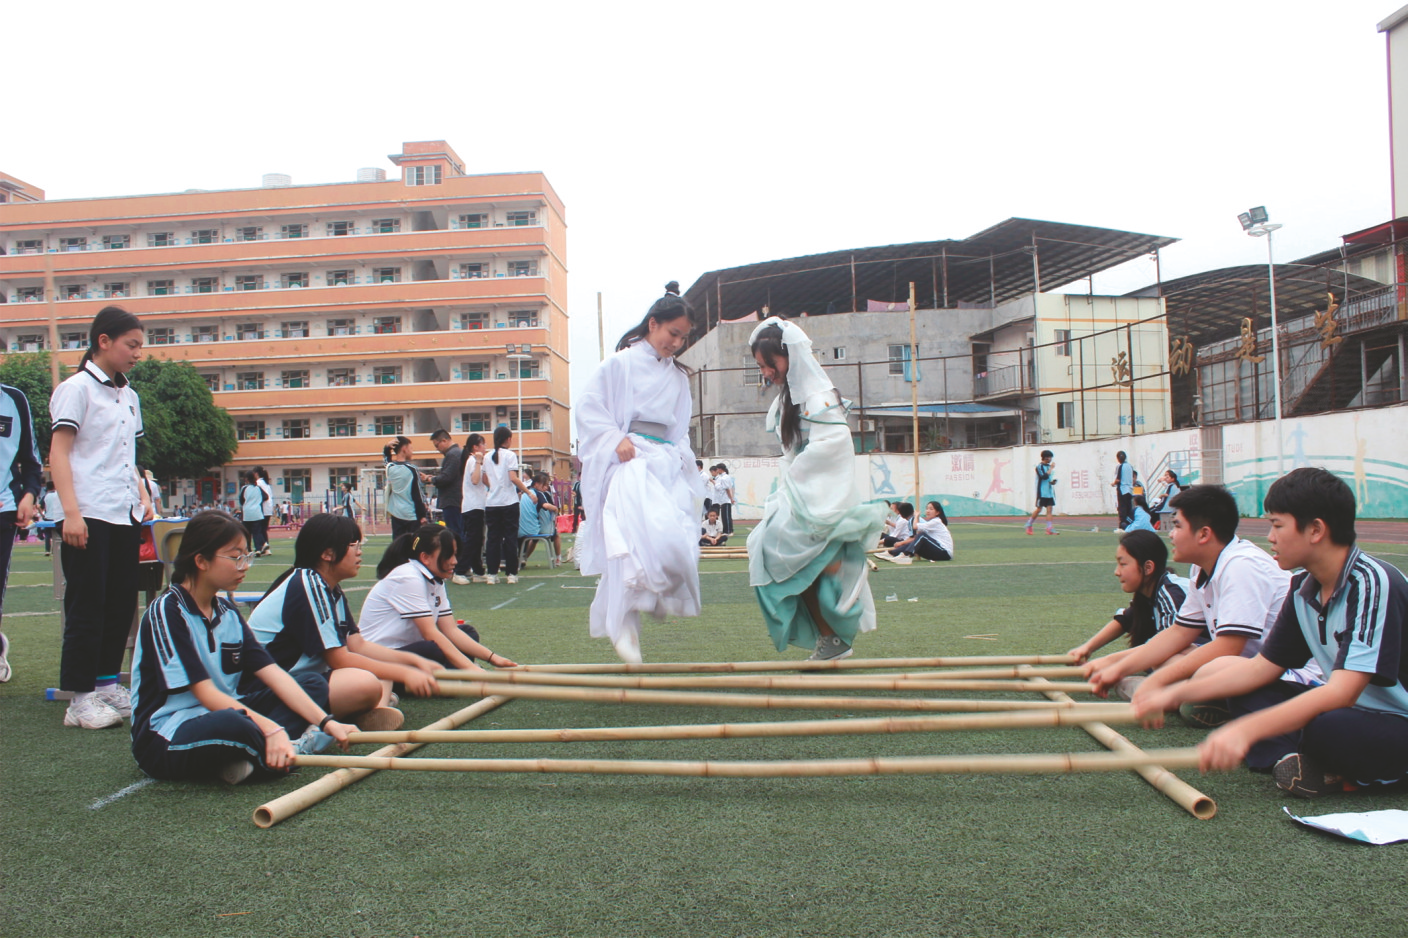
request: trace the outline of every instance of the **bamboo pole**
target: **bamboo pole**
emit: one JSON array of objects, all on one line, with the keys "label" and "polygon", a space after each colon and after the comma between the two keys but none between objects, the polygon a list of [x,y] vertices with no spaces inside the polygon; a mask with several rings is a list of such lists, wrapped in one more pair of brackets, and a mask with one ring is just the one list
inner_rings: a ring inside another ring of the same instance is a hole
[{"label": "bamboo pole", "polygon": [[861,759],[757,762],[630,760],[493,759],[439,759],[333,755],[301,755],[293,757],[298,766],[396,770],[525,773],[556,773],[745,778],[834,777],[888,775],[971,774],[1066,774],[1080,772],[1109,772],[1170,765],[1185,768],[1199,764],[1196,748],[1154,750],[1135,754],[1120,752],[867,758]]},{"label": "bamboo pole", "polygon": [[[844,688],[843,678],[827,674],[791,675],[781,678],[750,674],[720,674],[620,677],[511,669],[483,670],[448,670],[435,671],[436,679],[501,681],[509,683],[538,684],[566,686],[594,686],[680,689],[694,687],[719,688],[745,688],[783,685],[775,683],[748,683],[760,682],[796,681],[798,686]],[[1074,666],[1000,666],[989,668],[948,671],[932,670],[881,675],[866,674],[854,679],[893,681],[901,688],[911,682],[930,680],[983,680],[1081,677],[1084,669]]]},{"label": "bamboo pole", "polygon": [[630,663],[623,662],[525,665],[505,670],[534,672],[603,673],[740,673],[778,671],[821,671],[828,670],[940,668],[974,666],[1024,665],[1072,665],[1074,660],[1067,654],[1047,655],[1003,655],[914,658],[854,658],[820,661],[802,660],[738,662]]},{"label": "bamboo pole", "polygon": [[[706,677],[683,677],[613,676],[515,672],[510,670],[487,671],[443,670],[434,674],[439,681],[472,681],[523,685],[661,689],[678,688],[807,690],[822,688],[838,691],[883,691],[1020,692],[1040,689],[1027,680],[971,679],[936,678],[932,679],[899,678],[871,675],[851,676],[801,675],[774,676],[760,675],[713,675]],[[1089,685],[1084,681],[1048,685],[1053,689],[1088,693]]]},{"label": "bamboo pole", "polygon": [[[1210,819],[1218,812],[1215,801],[1168,771],[1168,763],[1138,766],[1133,769],[1149,784],[1198,819]],[[1109,749],[1127,754],[1144,752],[1128,739],[1101,722],[1087,722],[1080,725],[1086,732]],[[1057,690],[1044,690],[1044,695],[1051,701],[1061,703],[1074,703],[1069,696]],[[1195,760],[1191,765],[1174,767],[1196,768],[1198,764]],[[1039,679],[1035,682],[1039,685],[1048,683]]]},{"label": "bamboo pole", "polygon": [[[839,696],[786,696],[678,691],[505,685],[480,681],[468,682],[440,681],[438,690],[442,696],[485,697],[496,695],[515,698],[621,704],[783,709],[884,710],[931,712],[987,712],[1076,706],[1072,703],[1024,700],[971,700],[900,697],[882,698]],[[1085,704],[1092,707],[1119,706],[1108,704]],[[1030,691],[1037,689],[1026,685],[1023,690]]]},{"label": "bamboo pole", "polygon": [[[323,800],[377,771],[375,767],[348,767],[320,778],[315,781],[260,806],[254,811],[253,820],[257,826],[266,829]],[[426,731],[451,730],[507,702],[510,698],[506,696],[490,696],[425,727]],[[423,743],[404,742],[385,747],[370,755],[381,758],[397,757],[418,749]]]},{"label": "bamboo pole", "polygon": [[869,735],[1076,726],[1096,721],[1130,723],[1138,720],[1131,706],[1119,711],[1103,708],[1095,710],[1078,706],[1070,708],[1015,712],[913,717],[900,717],[651,726],[498,730],[430,730],[355,732],[348,735],[351,743],[531,743],[705,739],[727,739],[845,735]]}]

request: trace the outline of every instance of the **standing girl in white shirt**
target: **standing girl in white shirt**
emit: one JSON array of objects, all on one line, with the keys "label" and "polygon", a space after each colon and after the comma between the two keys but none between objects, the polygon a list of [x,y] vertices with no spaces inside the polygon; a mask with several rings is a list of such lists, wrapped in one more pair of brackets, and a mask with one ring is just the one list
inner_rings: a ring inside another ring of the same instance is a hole
[{"label": "standing girl in white shirt", "polygon": [[518,553],[519,497],[529,489],[521,480],[518,468],[519,464],[516,454],[507,448],[512,442],[513,434],[509,428],[501,425],[494,430],[494,450],[485,457],[483,468],[488,477],[489,486],[485,501],[485,521],[488,531],[486,583],[496,584],[501,562],[505,569],[508,583],[518,583]]},{"label": "standing girl in white shirt", "polygon": [[136,605],[141,523],[154,517],[150,499],[136,468],[135,447],[143,428],[138,398],[124,375],[140,360],[145,334],[138,318],[115,305],[100,310],[90,329],[90,343],[79,370],[55,388],[49,404],[53,425],[50,459],[53,479],[63,507],[61,559],[66,582],[60,688],[74,694],[64,718],[65,725],[93,729],[116,726],[132,711],[129,691],[117,682]]},{"label": "standing girl in white shirt", "polygon": [[484,438],[477,432],[468,436],[462,449],[463,455],[462,503],[461,514],[465,537],[464,555],[458,558],[453,582],[464,586],[468,581],[464,574],[471,573],[476,582],[485,582],[484,548],[485,538],[485,510],[488,491],[488,479],[484,468],[486,445]]},{"label": "standing girl in white shirt", "polygon": [[689,306],[679,297],[669,293],[656,302],[641,322],[622,337],[613,356],[605,360],[590,381],[576,408],[582,463],[582,499],[586,515],[577,544],[581,573],[601,577],[590,612],[590,635],[609,638],[623,661],[640,662],[640,614],[694,616],[699,614],[698,539],[702,489],[688,435],[691,405],[687,371],[674,358],[690,332]]}]

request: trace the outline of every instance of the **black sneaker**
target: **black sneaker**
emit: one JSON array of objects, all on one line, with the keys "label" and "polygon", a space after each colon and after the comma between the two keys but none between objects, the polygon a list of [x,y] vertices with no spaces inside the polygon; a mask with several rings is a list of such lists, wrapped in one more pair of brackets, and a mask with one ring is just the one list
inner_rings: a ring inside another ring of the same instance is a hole
[{"label": "black sneaker", "polygon": [[851,656],[853,649],[836,635],[820,637],[813,653],[807,660],[811,661],[838,660]]},{"label": "black sneaker", "polygon": [[1179,706],[1179,714],[1190,726],[1211,729],[1221,726],[1231,720],[1230,710],[1224,701],[1209,701],[1201,703],[1185,703]]},{"label": "black sneaker", "polygon": [[1295,796],[1309,799],[1343,791],[1343,781],[1341,777],[1327,774],[1316,762],[1299,753],[1291,753],[1281,758],[1272,768],[1272,775],[1277,787]]}]

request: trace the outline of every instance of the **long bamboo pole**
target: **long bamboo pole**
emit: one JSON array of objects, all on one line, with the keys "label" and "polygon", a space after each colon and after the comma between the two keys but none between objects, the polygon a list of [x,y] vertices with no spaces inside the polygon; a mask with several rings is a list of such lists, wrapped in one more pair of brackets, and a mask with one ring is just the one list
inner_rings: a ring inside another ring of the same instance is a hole
[{"label": "long bamboo pole", "polygon": [[627,663],[623,662],[525,665],[507,670],[536,672],[603,673],[734,673],[780,671],[818,671],[833,670],[939,668],[973,666],[1024,665],[1072,665],[1074,660],[1067,654],[1046,655],[1003,655],[914,658],[852,658],[825,661],[799,660],[739,662]]},{"label": "long bamboo pole", "polygon": [[[988,712],[1074,706],[1070,704],[1028,700],[972,700],[901,697],[883,698],[841,696],[787,696],[677,691],[505,685],[480,681],[468,682],[440,681],[438,690],[442,696],[485,697],[496,695],[527,699],[648,705],[725,707],[767,709],[887,710],[927,712]],[[1021,689],[1028,691],[1036,690],[1028,684]],[[1118,706],[1107,704],[1087,704],[1086,706]]]},{"label": "long bamboo pole", "polygon": [[[443,681],[471,681],[522,685],[583,686],[606,688],[646,688],[651,689],[689,687],[748,689],[805,690],[824,688],[829,690],[864,691],[906,690],[910,691],[1019,692],[1039,689],[1028,680],[970,679],[900,679],[882,676],[746,675],[722,675],[705,678],[581,675],[530,673],[507,671],[455,671],[436,671],[436,679]],[[1085,681],[1049,685],[1055,690],[1088,692],[1090,686]]]},{"label": "long bamboo pole", "polygon": [[530,743],[704,739],[727,739],[842,735],[865,735],[1075,726],[1096,721],[1130,723],[1138,720],[1131,706],[1118,713],[1112,708],[1077,707],[1036,711],[935,716],[842,719],[771,722],[544,729],[488,730],[429,730],[357,732],[350,734],[351,743]]},{"label": "long bamboo pole", "polygon": [[[748,682],[797,681],[797,686],[843,688],[843,678],[828,674],[789,675],[781,678],[752,674],[721,674],[617,677],[611,676],[499,669],[491,672],[482,670],[444,670],[434,673],[438,679],[501,681],[511,683],[569,686],[596,686],[682,689],[692,687],[721,688],[742,688],[758,686],[783,686],[775,683],[753,684]],[[1073,666],[999,666],[990,668],[947,671],[933,670],[887,674],[865,674],[853,679],[893,681],[900,685],[923,680],[984,680],[1081,677],[1084,669]]]},{"label": "long bamboo pole", "polygon": [[1065,774],[1079,772],[1109,772],[1160,766],[1191,767],[1199,764],[1196,748],[1154,750],[1132,754],[1120,752],[868,758],[863,759],[756,762],[630,760],[488,759],[440,759],[331,755],[295,755],[295,764],[302,766],[395,770],[527,773],[557,773],[746,778],[817,777],[947,774]]},{"label": "long bamboo pole", "polygon": [[[1209,819],[1217,814],[1217,806],[1215,801],[1168,771],[1168,764],[1150,764],[1133,768],[1136,772],[1158,791],[1199,819]],[[1087,722],[1080,725],[1086,732],[1109,749],[1127,754],[1145,752],[1128,739],[1101,722]],[[1057,690],[1044,690],[1044,695],[1053,702],[1064,703],[1073,702],[1069,696]],[[1196,762],[1191,765],[1174,767],[1197,768]],[[1037,684],[1047,683],[1038,679]]]},{"label": "long bamboo pole", "polygon": [[[377,771],[376,767],[348,767],[323,777],[258,807],[253,814],[254,823],[261,828],[268,828],[321,801]],[[426,731],[451,730],[507,702],[510,698],[506,696],[490,696],[425,727]],[[418,749],[423,743],[404,742],[385,747],[370,755],[383,758],[400,756]]]}]

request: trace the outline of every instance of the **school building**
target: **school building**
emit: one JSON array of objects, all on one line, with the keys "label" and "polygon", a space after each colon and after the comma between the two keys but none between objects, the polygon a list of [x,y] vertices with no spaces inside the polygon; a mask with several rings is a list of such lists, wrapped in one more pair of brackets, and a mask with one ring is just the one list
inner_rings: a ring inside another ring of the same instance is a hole
[{"label": "school building", "polygon": [[358,169],[355,181],[304,185],[270,172],[258,188],[47,201],[41,188],[0,173],[0,348],[13,352],[53,349],[69,369],[79,364],[92,317],[105,305],[117,303],[144,320],[148,356],[192,361],[235,423],[240,446],[232,462],[197,480],[163,480],[173,505],[210,503],[233,495],[239,473],[258,464],[270,471],[276,499],[318,499],[345,480],[367,493],[380,487],[382,446],[395,434],[415,438],[419,463],[440,461],[425,436],[443,426],[459,441],[473,431],[489,436],[500,423],[514,429],[516,447],[524,464],[566,477],[570,466],[566,228],[563,204],[542,172],[472,174],[446,141],[419,141],[389,156],[394,178],[381,168]]}]

